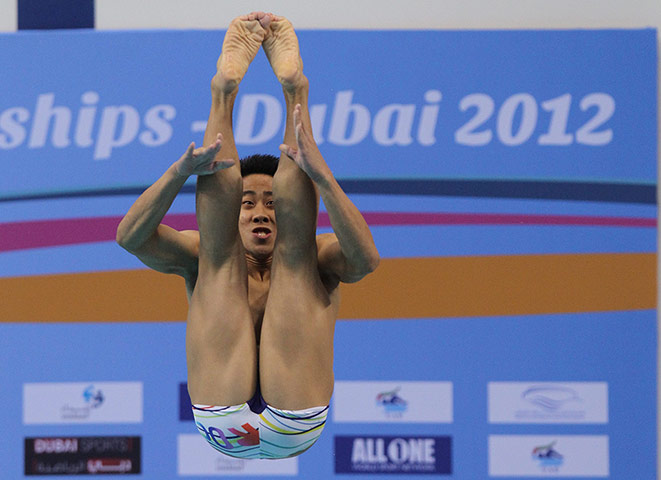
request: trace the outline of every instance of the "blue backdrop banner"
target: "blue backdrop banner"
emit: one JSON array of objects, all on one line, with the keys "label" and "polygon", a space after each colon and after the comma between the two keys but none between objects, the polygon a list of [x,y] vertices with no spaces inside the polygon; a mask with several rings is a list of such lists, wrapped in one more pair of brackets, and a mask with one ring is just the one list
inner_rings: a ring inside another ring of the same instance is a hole
[{"label": "blue backdrop banner", "polygon": [[[492,478],[583,477],[640,480],[656,478],[657,338],[655,277],[657,242],[657,37],[655,29],[574,31],[301,31],[299,37],[305,72],[310,80],[310,110],[315,138],[340,183],[367,218],[383,263],[365,282],[361,315],[350,311],[337,325],[335,343],[336,392],[322,437],[304,456],[273,462],[232,461],[209,447],[193,425],[186,385],[184,289],[153,292],[144,280],[141,263],[114,243],[116,225],[143,189],[160,177],[193,140],[200,146],[210,103],[210,85],[225,31],[96,32],[92,31],[24,32],[0,35],[0,394],[0,476],[11,480],[35,475],[128,474],[151,480],[184,477],[278,476],[321,479],[416,478],[421,475],[468,480]],[[286,119],[281,89],[261,51],[244,78],[235,104],[234,133],[240,155],[278,152]],[[194,224],[193,178],[170,208],[173,226]],[[181,295],[182,317],[170,318],[164,301]],[[109,315],[129,303],[125,317]],[[329,230],[322,211],[319,231]],[[106,286],[99,295],[88,286]],[[409,293],[391,305],[400,290]]]},{"label": "blue backdrop banner", "polygon": [[[656,182],[656,109],[655,30],[624,31],[462,32],[300,32],[300,41],[306,73],[311,82],[311,111],[316,139],[334,162],[334,171],[341,178],[471,179],[524,180],[650,184]],[[222,43],[222,32],[69,32],[20,33],[0,36],[1,85],[6,94],[0,98],[0,150],[4,174],[0,180],[1,198],[35,194],[149,185],[191,140],[201,141],[210,99],[209,84]],[[263,53],[259,54],[242,83],[235,110],[235,137],[240,148],[248,151],[277,152],[284,126],[283,95]]]}]

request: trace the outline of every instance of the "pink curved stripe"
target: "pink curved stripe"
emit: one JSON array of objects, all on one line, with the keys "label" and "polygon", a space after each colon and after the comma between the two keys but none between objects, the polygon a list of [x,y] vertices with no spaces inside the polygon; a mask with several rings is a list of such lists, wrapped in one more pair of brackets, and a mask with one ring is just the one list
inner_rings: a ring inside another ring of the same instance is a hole
[{"label": "pink curved stripe", "polygon": [[[649,218],[587,216],[512,214],[395,212],[364,212],[363,215],[369,225],[373,226],[454,225],[553,225],[576,226],[632,227],[656,227],[657,219]],[[117,226],[122,217],[99,217],[13,222],[0,224],[0,252],[38,248],[109,241],[114,240]],[[170,214],[165,217],[164,223],[178,230],[197,229],[195,214]],[[330,227],[328,215],[322,211],[319,217],[319,227]]]}]

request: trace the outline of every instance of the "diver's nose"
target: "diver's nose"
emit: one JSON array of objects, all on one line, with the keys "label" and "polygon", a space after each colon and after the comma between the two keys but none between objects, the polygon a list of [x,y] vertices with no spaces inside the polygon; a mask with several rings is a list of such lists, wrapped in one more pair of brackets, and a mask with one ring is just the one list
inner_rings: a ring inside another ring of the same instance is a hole
[{"label": "diver's nose", "polygon": [[270,223],[270,220],[268,216],[261,214],[255,214],[252,219],[252,223],[258,224],[262,224],[262,223],[266,224]]}]

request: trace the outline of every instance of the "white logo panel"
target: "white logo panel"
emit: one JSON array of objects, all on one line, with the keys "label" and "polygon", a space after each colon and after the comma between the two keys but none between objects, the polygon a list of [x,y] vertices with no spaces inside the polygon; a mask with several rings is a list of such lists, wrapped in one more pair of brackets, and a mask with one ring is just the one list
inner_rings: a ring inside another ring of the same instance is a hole
[{"label": "white logo panel", "polygon": [[569,435],[547,435],[543,436],[527,435],[512,436],[498,435],[490,435],[489,440],[489,475],[494,477],[503,476],[548,477],[609,477],[609,440],[607,436]]},{"label": "white logo panel", "polygon": [[334,400],[333,417],[335,422],[380,423],[386,422],[407,423],[453,423],[453,386],[451,382],[383,381],[378,382],[364,381],[336,381],[333,396]]},{"label": "white logo panel", "polygon": [[298,474],[298,457],[277,460],[255,459],[238,459],[220,453],[211,447],[200,434],[179,434],[178,439],[178,475],[183,476],[201,475],[208,476],[249,476],[253,475],[266,476],[294,476]]},{"label": "white logo panel", "polygon": [[488,415],[490,423],[541,424],[589,424],[608,423],[608,384],[604,382],[488,382]]},{"label": "white logo panel", "polygon": [[27,383],[23,385],[23,423],[27,425],[32,424],[129,423],[141,423],[143,419],[143,382],[82,382],[80,383]]}]

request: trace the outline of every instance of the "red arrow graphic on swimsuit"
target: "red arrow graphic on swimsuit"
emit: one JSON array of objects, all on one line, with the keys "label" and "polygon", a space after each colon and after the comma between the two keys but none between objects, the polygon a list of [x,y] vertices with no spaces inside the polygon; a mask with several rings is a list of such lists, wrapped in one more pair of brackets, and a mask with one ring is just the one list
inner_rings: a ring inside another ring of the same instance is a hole
[{"label": "red arrow graphic on swimsuit", "polygon": [[229,428],[229,431],[236,435],[243,437],[237,441],[239,445],[245,446],[258,445],[259,443],[259,434],[257,430],[248,423],[246,423],[241,426],[247,431],[243,432],[233,428]]}]

